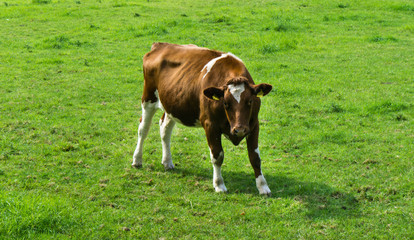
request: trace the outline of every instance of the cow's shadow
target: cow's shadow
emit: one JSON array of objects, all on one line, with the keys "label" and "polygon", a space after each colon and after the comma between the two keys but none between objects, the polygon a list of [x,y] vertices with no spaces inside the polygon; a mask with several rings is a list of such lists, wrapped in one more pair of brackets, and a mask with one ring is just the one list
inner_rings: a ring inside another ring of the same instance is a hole
[{"label": "cow's shadow", "polygon": [[[334,188],[324,183],[317,182],[303,181],[278,173],[267,173],[265,177],[272,192],[271,199],[291,199],[299,202],[306,207],[306,213],[307,217],[315,219],[326,218],[346,218],[359,215],[359,204],[354,194],[345,192]],[[258,191],[255,184],[254,175],[235,170],[223,170],[222,174],[226,185],[229,191],[228,194],[252,194],[252,196],[258,196]],[[212,169],[197,170],[196,172],[184,167],[178,167],[173,170],[173,173],[185,175],[193,175],[199,178],[203,178],[207,181],[211,181],[212,177]],[[214,191],[212,185],[211,190]]]}]

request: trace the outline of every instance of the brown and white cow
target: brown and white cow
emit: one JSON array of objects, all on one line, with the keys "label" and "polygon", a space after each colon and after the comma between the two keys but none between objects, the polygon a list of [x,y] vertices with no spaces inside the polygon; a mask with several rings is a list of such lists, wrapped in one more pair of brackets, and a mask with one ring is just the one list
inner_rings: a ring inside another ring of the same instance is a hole
[{"label": "brown and white cow", "polygon": [[238,145],[246,136],[248,155],[256,177],[256,184],[260,194],[270,194],[270,190],[261,170],[261,162],[258,145],[259,127],[258,115],[261,102],[259,98],[271,92],[272,86],[264,83],[255,85],[248,71],[242,61],[231,53],[225,53],[191,45],[178,45],[166,43],[154,43],[150,51],[143,58],[144,87],[142,99],[142,116],[138,130],[138,143],[134,153],[132,166],[138,168],[142,166],[143,143],[148,134],[153,116],[157,109],[162,109],[164,113],[160,121],[160,132],[163,150],[162,163],[166,169],[174,168],[170,148],[170,141],[173,128],[176,122],[189,126],[200,126],[204,128],[210,150],[210,154],[213,167],[213,185],[216,192],[227,192],[221,173],[221,168],[224,156],[221,140],[221,135],[227,137],[234,145]]}]

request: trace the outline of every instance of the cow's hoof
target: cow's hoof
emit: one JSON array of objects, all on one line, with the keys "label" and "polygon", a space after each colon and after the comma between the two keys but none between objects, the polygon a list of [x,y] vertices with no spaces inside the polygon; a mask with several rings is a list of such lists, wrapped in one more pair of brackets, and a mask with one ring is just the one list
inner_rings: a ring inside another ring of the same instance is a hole
[{"label": "cow's hoof", "polygon": [[222,184],[218,186],[215,186],[215,192],[220,193],[227,193],[227,189],[224,184]]},{"label": "cow's hoof", "polygon": [[259,189],[259,191],[260,195],[265,196],[271,196],[271,192],[270,189],[266,186]]},{"label": "cow's hoof", "polygon": [[261,196],[267,197],[271,197],[271,192],[266,192],[268,193],[260,193]]},{"label": "cow's hoof", "polygon": [[173,163],[168,163],[164,164],[163,162],[164,168],[166,171],[171,170],[173,170],[175,168]]},{"label": "cow's hoof", "polygon": [[137,169],[142,168],[142,163],[134,163],[131,165],[132,167]]}]

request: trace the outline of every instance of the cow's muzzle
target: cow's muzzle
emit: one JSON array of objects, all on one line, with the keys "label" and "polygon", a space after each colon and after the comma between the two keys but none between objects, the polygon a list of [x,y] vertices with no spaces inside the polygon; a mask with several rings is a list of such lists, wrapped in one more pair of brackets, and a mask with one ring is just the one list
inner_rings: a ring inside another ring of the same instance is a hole
[{"label": "cow's muzzle", "polygon": [[235,135],[239,137],[243,137],[246,136],[249,132],[249,128],[245,126],[237,125],[239,126],[234,127],[231,132],[234,136]]}]

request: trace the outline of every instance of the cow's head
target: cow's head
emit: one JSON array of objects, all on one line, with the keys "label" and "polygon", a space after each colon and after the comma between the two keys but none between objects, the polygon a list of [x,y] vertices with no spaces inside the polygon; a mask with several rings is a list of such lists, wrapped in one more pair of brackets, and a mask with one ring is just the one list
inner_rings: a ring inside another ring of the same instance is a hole
[{"label": "cow's head", "polygon": [[243,77],[237,77],[239,78],[234,78],[228,81],[227,84],[221,87],[211,87],[204,90],[204,95],[208,98],[219,102],[223,105],[227,119],[230,124],[230,133],[239,137],[243,137],[250,133],[249,123],[252,117],[253,107],[259,107],[259,97],[265,96],[271,91],[272,87],[271,85],[263,83],[257,85],[249,84],[247,79]]}]

